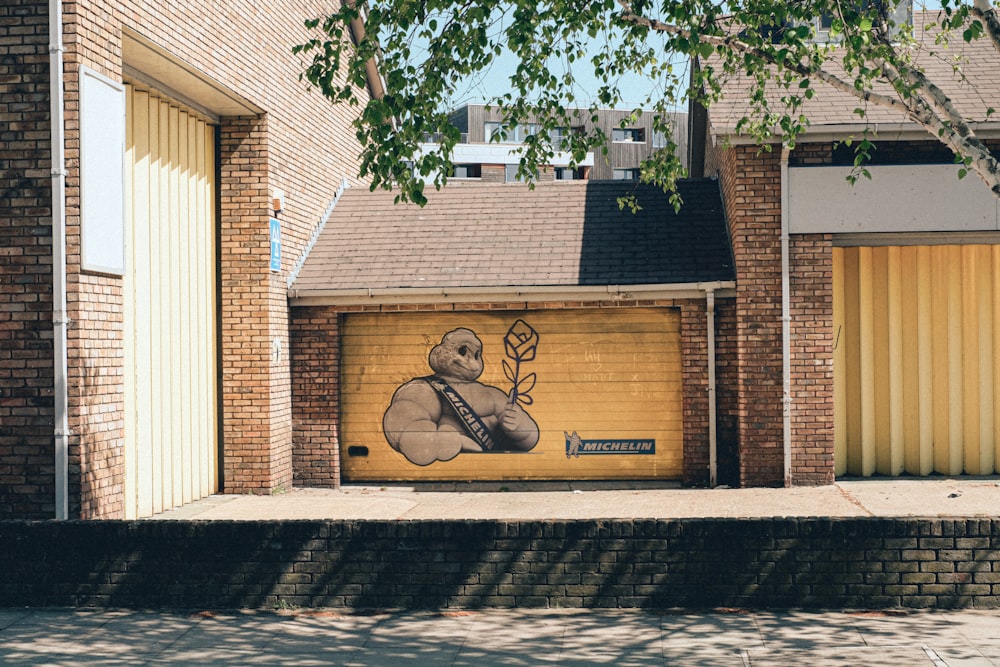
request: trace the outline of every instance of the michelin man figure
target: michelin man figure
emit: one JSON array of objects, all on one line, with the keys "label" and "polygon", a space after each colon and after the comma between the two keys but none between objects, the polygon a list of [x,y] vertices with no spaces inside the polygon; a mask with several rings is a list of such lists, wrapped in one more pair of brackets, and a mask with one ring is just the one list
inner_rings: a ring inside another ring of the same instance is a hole
[{"label": "michelin man figure", "polygon": [[539,441],[539,429],[534,420],[518,403],[514,389],[509,395],[498,388],[477,381],[483,371],[482,343],[473,330],[458,328],[445,334],[429,354],[428,362],[434,375],[412,379],[397,389],[383,417],[383,431],[389,444],[416,465],[426,466],[436,461],[447,461],[464,452],[509,451],[530,451]]}]

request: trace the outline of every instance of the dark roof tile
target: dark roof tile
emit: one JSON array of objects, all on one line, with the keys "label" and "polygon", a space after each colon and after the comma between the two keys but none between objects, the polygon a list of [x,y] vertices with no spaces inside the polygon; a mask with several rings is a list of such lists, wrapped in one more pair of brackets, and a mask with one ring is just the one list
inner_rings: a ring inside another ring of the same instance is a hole
[{"label": "dark roof tile", "polygon": [[[607,181],[538,184],[533,191],[524,185],[460,184],[429,193],[426,207],[393,203],[393,193],[347,190],[337,205],[292,288],[301,297],[312,291],[424,287],[485,287],[639,285],[729,280],[735,278],[717,182],[708,180],[682,182],[678,188],[686,203],[678,214],[658,187]],[[619,209],[618,198],[634,191],[642,209],[637,213]]]},{"label": "dark roof tile", "polygon": [[[997,55],[989,39],[983,38],[967,43],[961,38],[961,31],[945,44],[935,44],[940,18],[940,11],[914,11],[914,36],[920,47],[913,52],[916,63],[924,70],[930,80],[943,89],[963,116],[978,122],[990,120],[987,109],[1000,107],[1000,68],[996,64]],[[904,115],[891,109],[874,105],[867,105],[864,119],[854,111],[863,105],[856,97],[840,92],[821,82],[815,82],[815,97],[803,104],[802,112],[810,121],[808,132],[820,132],[834,127],[867,123],[876,129],[880,124],[913,124]],[[711,132],[717,136],[735,136],[738,122],[747,112],[751,79],[747,77],[733,77],[724,82],[722,99],[712,104],[709,111]],[[771,89],[772,105],[777,112],[781,107],[777,99],[783,94],[776,87]],[[885,84],[876,87],[877,92],[893,95],[891,88]],[[840,71],[835,60],[829,64],[835,73]]]}]

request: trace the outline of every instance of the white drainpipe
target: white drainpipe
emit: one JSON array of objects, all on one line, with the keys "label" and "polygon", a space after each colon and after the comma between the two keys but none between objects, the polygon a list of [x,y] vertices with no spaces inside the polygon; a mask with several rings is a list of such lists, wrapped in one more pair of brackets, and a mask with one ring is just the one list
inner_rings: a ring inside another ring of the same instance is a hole
[{"label": "white drainpipe", "polygon": [[791,406],[790,327],[791,318],[790,312],[789,224],[788,160],[790,151],[786,148],[782,148],[780,164],[781,211],[781,267],[782,327],[783,423],[783,472],[784,484],[787,488],[792,485],[791,472]]},{"label": "white drainpipe", "polygon": [[709,448],[709,470],[710,476],[709,487],[714,488],[717,484],[717,440],[716,417],[716,361],[715,338],[715,297],[714,290],[708,289],[706,293],[707,337],[708,379],[708,390]]},{"label": "white drainpipe", "polygon": [[68,448],[67,329],[69,322],[67,315],[65,181],[63,75],[62,0],[49,0],[49,33],[51,125],[52,227],[53,289],[54,409],[55,507],[55,519],[68,519]]}]

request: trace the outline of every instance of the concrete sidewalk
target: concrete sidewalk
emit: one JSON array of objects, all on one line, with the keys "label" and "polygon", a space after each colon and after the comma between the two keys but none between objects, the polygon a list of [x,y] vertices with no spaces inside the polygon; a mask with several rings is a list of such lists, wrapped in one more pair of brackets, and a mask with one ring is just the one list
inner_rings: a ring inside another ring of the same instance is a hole
[{"label": "concrete sidewalk", "polygon": [[271,666],[352,665],[396,667],[403,665],[591,665],[770,666],[807,665],[811,667],[880,665],[960,667],[1000,666],[1000,611],[914,612],[753,612],[726,610],[709,613],[654,614],[649,612],[605,610],[508,610],[355,614],[323,610],[272,612],[150,612],[106,610],[0,610],[0,663],[7,665],[267,665]]},{"label": "concrete sidewalk", "polygon": [[963,478],[887,478],[839,481],[833,485],[818,487],[715,489],[685,489],[677,485],[634,482],[610,483],[521,483],[511,482],[365,486],[344,486],[340,490],[298,489],[268,496],[218,495],[157,515],[155,519],[240,520],[414,520],[453,519],[511,520],[649,518],[829,517],[885,516],[968,517],[1000,515],[1000,477]]}]

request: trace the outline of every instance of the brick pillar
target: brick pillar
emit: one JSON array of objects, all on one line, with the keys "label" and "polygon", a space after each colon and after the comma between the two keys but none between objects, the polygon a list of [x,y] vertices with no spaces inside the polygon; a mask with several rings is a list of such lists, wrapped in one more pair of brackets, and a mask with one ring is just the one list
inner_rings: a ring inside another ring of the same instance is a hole
[{"label": "brick pillar", "polygon": [[782,397],[781,257],[780,238],[781,209],[780,188],[780,154],[776,152],[758,154],[757,146],[737,146],[725,152],[721,160],[721,174],[737,275],[736,321],[738,442],[739,446],[739,485],[744,486],[779,486],[784,484]]},{"label": "brick pillar", "polygon": [[293,418],[294,441],[293,445],[294,485],[313,487],[339,488],[340,482],[339,421],[339,369],[340,339],[338,311],[328,307],[305,307],[292,309],[290,352],[292,363]]},{"label": "brick pillar", "polygon": [[52,286],[51,167],[49,108],[48,3],[43,0],[16,0],[0,4],[0,25],[11,27],[0,41],[0,518],[51,519],[55,513],[53,440],[54,436]]},{"label": "brick pillar", "polygon": [[[292,485],[290,388],[288,371],[286,272],[272,273],[269,268],[270,252],[269,220],[271,215],[267,119],[263,116],[226,119],[220,130],[220,213],[221,330],[223,457],[223,483],[225,492],[267,492]],[[281,352],[275,355],[274,340],[280,340]]]},{"label": "brick pillar", "polygon": [[717,412],[717,480],[719,484],[733,487],[739,484],[738,420],[737,416],[738,378],[738,365],[736,343],[736,302],[735,298],[716,299],[716,390]]},{"label": "brick pillar", "polygon": [[707,338],[707,321],[706,300],[681,301],[681,327],[683,394],[683,481],[686,486],[706,486],[710,480],[709,427],[709,416]]},{"label": "brick pillar", "polygon": [[796,485],[817,485],[834,483],[833,309],[832,244],[831,235],[792,235],[790,245],[791,323],[792,456],[791,461],[792,483]]}]

